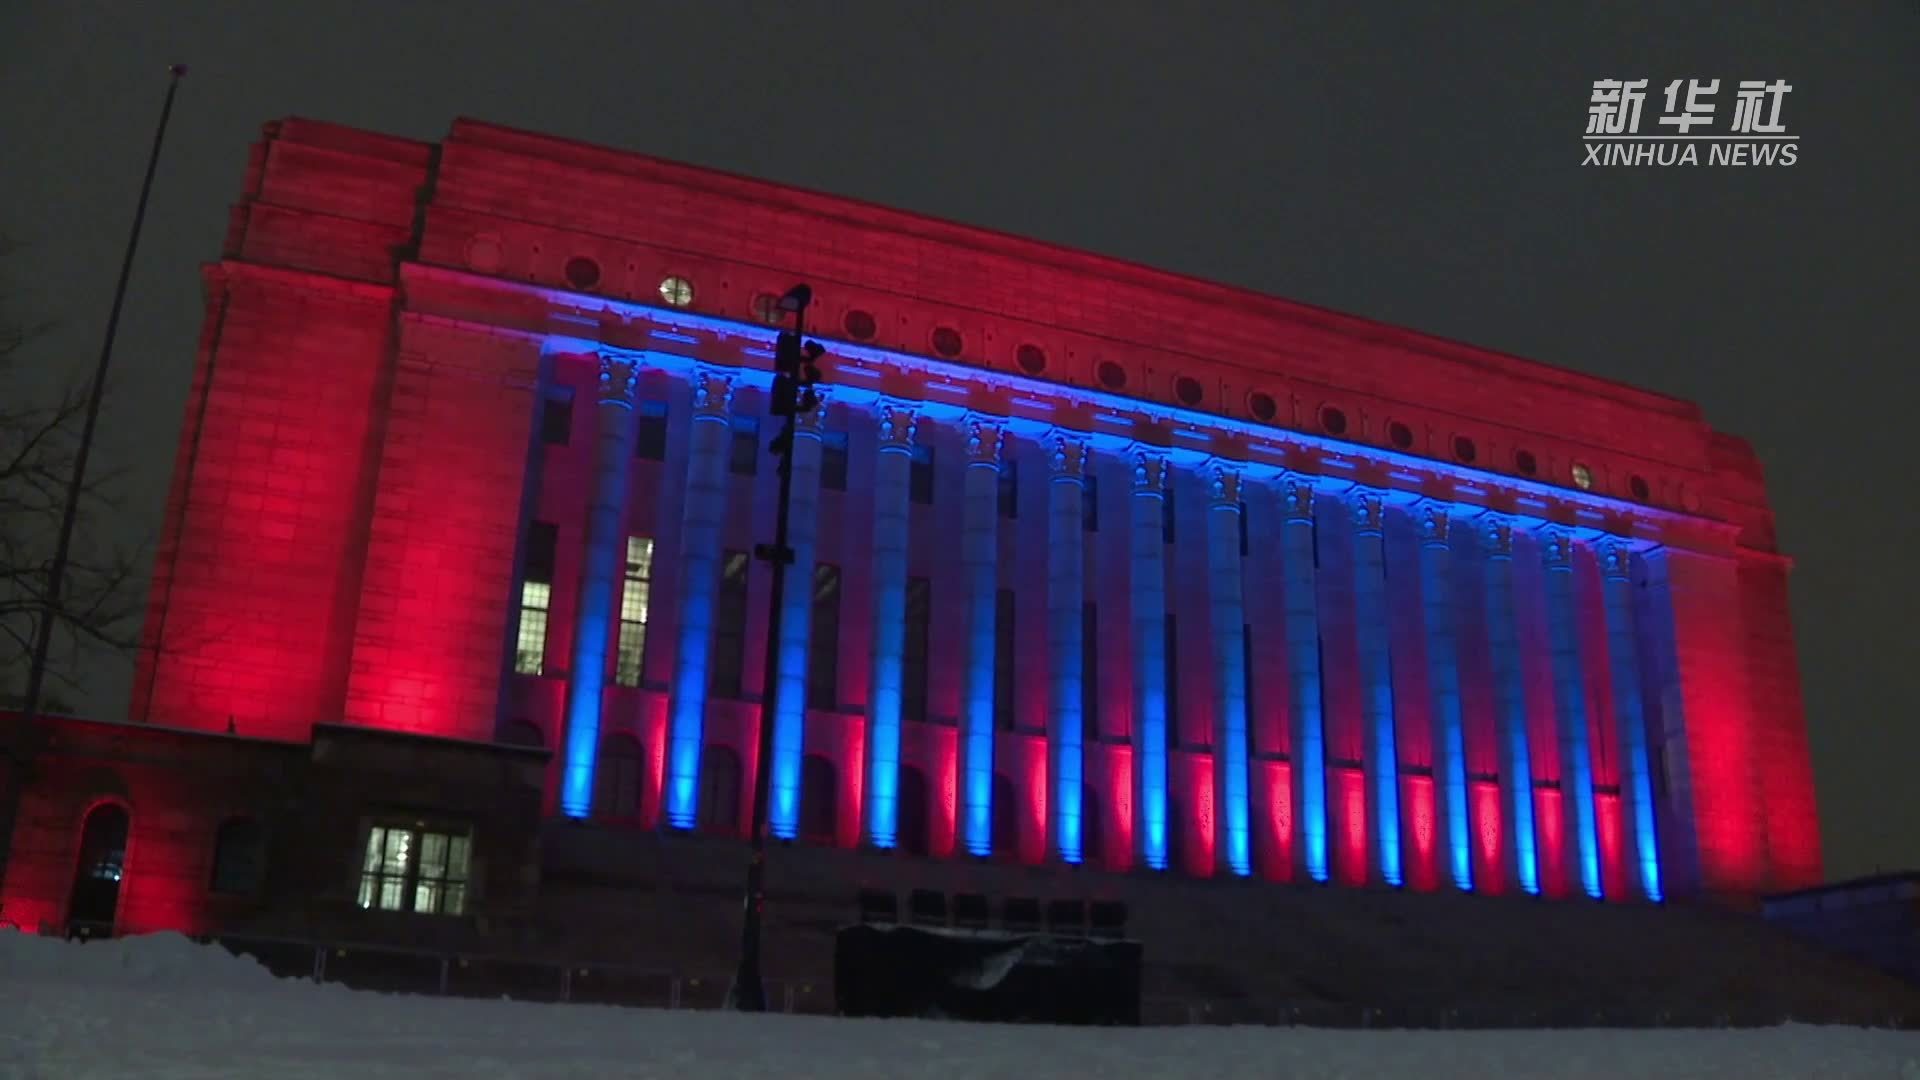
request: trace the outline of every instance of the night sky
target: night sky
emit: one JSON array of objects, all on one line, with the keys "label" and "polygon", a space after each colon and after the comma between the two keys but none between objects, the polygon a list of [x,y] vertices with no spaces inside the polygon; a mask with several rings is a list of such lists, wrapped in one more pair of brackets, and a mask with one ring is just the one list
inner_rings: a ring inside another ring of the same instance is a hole
[{"label": "night sky", "polygon": [[[10,312],[63,324],[34,354],[50,375],[86,370],[98,346],[169,62],[188,65],[127,305],[99,461],[129,471],[122,532],[134,543],[155,537],[202,315],[198,264],[217,257],[250,144],[264,122],[292,113],[435,140],[459,114],[649,153],[1044,239],[1367,316],[1696,400],[1716,427],[1751,439],[1767,467],[1783,548],[1797,560],[1793,597],[1830,877],[1920,865],[1920,651],[1910,609],[1920,595],[1920,518],[1912,488],[1914,322],[1920,294],[1920,10],[1908,2],[1823,5],[1519,4],[1358,16],[1346,4],[922,3],[202,3],[114,4],[12,0],[0,9],[0,231],[27,246],[4,270]],[[1718,124],[1727,123],[1735,81],[1783,78],[1793,85],[1781,117],[1801,148],[1793,168],[1582,168],[1581,138],[1593,79],[1650,78],[1644,133],[1671,78],[1720,78]],[[105,659],[82,706],[100,715],[123,715],[131,664]]]}]

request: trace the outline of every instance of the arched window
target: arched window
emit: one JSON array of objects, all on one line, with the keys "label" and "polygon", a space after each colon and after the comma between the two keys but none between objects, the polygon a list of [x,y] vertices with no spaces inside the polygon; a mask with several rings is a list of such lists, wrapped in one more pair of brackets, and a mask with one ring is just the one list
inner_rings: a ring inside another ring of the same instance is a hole
[{"label": "arched window", "polygon": [[499,741],[506,745],[537,748],[541,748],[545,746],[543,733],[538,726],[525,719],[516,719],[505,724],[500,732]]},{"label": "arched window", "polygon": [[1015,785],[1003,774],[996,773],[992,784],[991,828],[992,857],[1003,859],[1017,859],[1019,854],[1019,837],[1017,797]]},{"label": "arched window", "polygon": [[743,770],[739,755],[731,748],[722,744],[711,744],[705,747],[700,768],[700,796],[697,821],[702,828],[723,831],[738,831],[741,813],[741,787]]},{"label": "arched window", "polygon": [[69,924],[76,932],[111,933],[115,922],[123,877],[130,818],[126,808],[116,803],[104,803],[92,808],[85,821],[69,904]]},{"label": "arched window", "polygon": [[257,820],[249,817],[235,817],[222,823],[216,833],[210,890],[215,893],[229,895],[250,895],[259,890],[264,867],[263,832]]},{"label": "arched window", "polygon": [[929,785],[925,774],[917,768],[902,765],[899,778],[897,820],[899,848],[908,855],[921,856],[929,855]]},{"label": "arched window", "polygon": [[614,733],[603,738],[595,768],[593,810],[594,819],[610,821],[628,821],[639,818],[642,813],[642,779],[645,760],[644,750],[636,739],[626,733]]},{"label": "arched window", "polygon": [[808,754],[803,759],[801,780],[800,829],[801,838],[809,842],[829,845],[835,842],[837,831],[837,771],[829,759],[820,754]]}]

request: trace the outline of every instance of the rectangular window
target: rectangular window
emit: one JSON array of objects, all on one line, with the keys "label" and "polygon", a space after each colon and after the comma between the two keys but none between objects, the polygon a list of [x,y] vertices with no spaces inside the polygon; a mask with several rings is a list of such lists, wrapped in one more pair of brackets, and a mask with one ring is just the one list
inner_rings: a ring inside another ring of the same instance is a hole
[{"label": "rectangular window", "polygon": [[1249,530],[1247,504],[1242,501],[1237,504],[1238,513],[1239,541],[1239,552],[1242,557],[1248,556],[1250,548]]},{"label": "rectangular window", "polygon": [[1100,687],[1098,627],[1098,604],[1088,602],[1083,605],[1082,648],[1082,673],[1083,745],[1090,745],[1097,740],[1101,727],[1099,720]]},{"label": "rectangular window", "polygon": [[1175,541],[1175,490],[1170,478],[1164,489],[1162,504],[1162,523],[1163,543],[1170,544]]},{"label": "rectangular window", "polygon": [[1176,749],[1179,744],[1179,667],[1177,657],[1178,639],[1176,617],[1173,613],[1167,613],[1164,620],[1165,738],[1168,749]]},{"label": "rectangular window", "polygon": [[1018,510],[1018,462],[1008,460],[1002,463],[998,472],[997,486],[999,517],[1011,519],[1016,518]]},{"label": "rectangular window", "polygon": [[759,435],[759,421],[756,417],[736,416],[732,418],[732,440],[730,445],[729,470],[733,475],[754,476],[757,472],[757,464],[760,456]]},{"label": "rectangular window", "polygon": [[620,603],[620,617],[615,678],[616,684],[623,687],[638,687],[643,678],[647,626],[650,604],[651,567],[653,555],[652,538],[631,536],[627,542],[623,587]]},{"label": "rectangular window", "polygon": [[738,699],[742,696],[747,620],[749,556],[744,551],[728,551],[723,554],[722,573],[716,607],[715,640],[710,673],[712,694],[717,697]]},{"label": "rectangular window", "polygon": [[1088,470],[1083,477],[1082,500],[1083,530],[1089,532],[1097,531],[1098,525],[1099,490],[1097,476]]},{"label": "rectangular window", "polygon": [[933,501],[934,483],[934,462],[933,447],[916,444],[911,450],[910,484],[910,499],[914,504],[931,505]]},{"label": "rectangular window", "polygon": [[665,401],[652,400],[641,400],[636,410],[636,434],[635,457],[647,460],[662,461],[666,458],[668,411]]},{"label": "rectangular window", "polygon": [[837,682],[841,594],[841,575],[839,566],[819,562],[814,569],[809,642],[807,689],[808,706],[815,709],[832,710],[837,708]]},{"label": "rectangular window", "polygon": [[557,542],[557,527],[551,522],[534,521],[530,525],[524,564],[516,641],[514,671],[519,674],[540,675],[543,671]]},{"label": "rectangular window", "polygon": [[847,490],[848,458],[848,434],[844,432],[827,432],[823,434],[820,479],[822,490],[843,491]]},{"label": "rectangular window", "polygon": [[1015,611],[1014,590],[1002,588],[996,592],[994,656],[994,692],[993,707],[996,727],[1003,730],[1013,730],[1016,726],[1014,703]]},{"label": "rectangular window", "polygon": [[426,830],[414,827],[374,825],[368,833],[358,893],[358,906],[363,909],[457,916],[466,911],[470,847],[470,837],[464,833]]},{"label": "rectangular window", "polygon": [[902,711],[905,719],[919,721],[928,720],[931,595],[931,581],[925,577],[910,577],[907,584],[902,674]]},{"label": "rectangular window", "polygon": [[549,390],[543,401],[541,420],[541,438],[544,445],[565,446],[569,444],[572,423],[573,395],[571,389],[562,387]]}]

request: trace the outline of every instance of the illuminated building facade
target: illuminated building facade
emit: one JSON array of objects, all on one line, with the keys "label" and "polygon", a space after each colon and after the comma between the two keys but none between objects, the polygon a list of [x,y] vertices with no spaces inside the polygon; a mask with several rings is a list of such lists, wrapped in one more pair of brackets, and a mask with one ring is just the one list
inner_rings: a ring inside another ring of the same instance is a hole
[{"label": "illuminated building facade", "polygon": [[[622,834],[743,831],[755,768],[770,768],[772,832],[799,845],[901,852],[930,859],[1630,901],[1752,897],[1821,880],[1817,823],[1785,584],[1756,457],[1683,401],[1323,310],[897,211],[464,120],[436,145],[287,119],[257,143],[221,260],[206,267],[206,321],[157,564],[130,729],[199,732],[336,767],[346,743],[368,762],[433,743],[545,762],[539,816]],[[829,346],[823,407],[800,420],[772,760],[755,761],[770,576],[753,549],[771,536],[776,485],[766,412],[775,298],[797,281],[814,288],[811,334]],[[398,856],[378,814],[353,811],[338,844],[362,906],[378,906],[389,862],[435,906],[464,888],[468,857],[493,841],[468,819],[409,832]],[[30,799],[8,899],[56,918],[90,793]],[[150,845],[213,866],[217,812]],[[190,882],[146,926],[198,920]],[[134,804],[125,901],[140,887],[140,807]]]}]

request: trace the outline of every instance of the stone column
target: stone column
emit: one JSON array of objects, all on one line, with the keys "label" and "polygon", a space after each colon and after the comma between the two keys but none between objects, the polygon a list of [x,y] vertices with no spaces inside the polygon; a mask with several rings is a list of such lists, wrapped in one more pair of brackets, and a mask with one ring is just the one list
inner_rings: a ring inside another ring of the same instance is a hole
[{"label": "stone column", "polygon": [[1290,473],[1280,479],[1281,488],[1286,655],[1289,675],[1290,771],[1295,828],[1294,859],[1305,877],[1319,883],[1329,879],[1325,784],[1325,747],[1314,542],[1314,488],[1310,478]]},{"label": "stone column", "polygon": [[591,812],[608,651],[615,615],[615,593],[624,561],[629,466],[633,457],[636,428],[633,415],[634,396],[640,367],[638,357],[602,352],[596,400],[597,428],[594,464],[594,486],[589,507],[565,703],[566,730],[561,805],[566,816],[585,819]]},{"label": "stone column", "polygon": [[1413,506],[1421,543],[1419,565],[1425,647],[1431,700],[1437,831],[1442,840],[1444,864],[1458,890],[1472,890],[1472,823],[1470,818],[1458,650],[1455,636],[1458,614],[1450,578],[1453,561],[1450,545],[1451,507],[1439,500],[1422,500]]},{"label": "stone column", "polygon": [[1599,848],[1592,775],[1589,721],[1579,640],[1579,611],[1572,565],[1572,536],[1566,527],[1549,523],[1538,530],[1546,573],[1547,614],[1554,682],[1556,725],[1561,777],[1562,818],[1572,841],[1562,849],[1569,854],[1570,886],[1598,900],[1602,895]]},{"label": "stone column", "polygon": [[899,780],[906,598],[909,540],[909,483],[916,416],[909,404],[883,400],[877,405],[877,448],[873,495],[873,561],[871,673],[866,750],[865,837],[873,846],[885,849],[896,847],[898,836]]},{"label": "stone column", "polygon": [[697,823],[699,780],[719,572],[721,532],[726,506],[727,459],[731,436],[729,414],[734,385],[731,374],[703,367],[693,371],[691,401],[693,414],[686,471],[687,483],[681,538],[681,572],[678,637],[669,708],[670,731],[665,789],[666,818],[671,828],[692,829]]},{"label": "stone column", "polygon": [[1084,674],[1083,611],[1085,600],[1083,499],[1087,444],[1078,437],[1057,433],[1048,442],[1050,469],[1048,535],[1048,586],[1047,595],[1049,663],[1048,804],[1051,821],[1050,853],[1062,861],[1075,864],[1083,862],[1083,803],[1085,718],[1082,714]]},{"label": "stone column", "polygon": [[775,837],[791,840],[797,835],[800,811],[800,782],[808,692],[809,657],[815,553],[817,545],[822,438],[827,406],[826,392],[816,390],[817,408],[796,414],[789,521],[789,544],[794,557],[786,572],[776,678],[778,685],[769,788],[769,827]]},{"label": "stone column", "polygon": [[1134,702],[1131,736],[1135,786],[1133,829],[1135,848],[1147,868],[1168,870],[1169,827],[1167,816],[1168,757],[1167,752],[1165,547],[1162,526],[1162,513],[1169,468],[1168,460],[1158,452],[1144,451],[1135,454],[1130,502],[1130,593]]},{"label": "stone column", "polygon": [[1629,576],[1631,550],[1626,540],[1606,536],[1598,545],[1607,626],[1612,698],[1619,745],[1622,827],[1629,846],[1627,861],[1628,887],[1652,902],[1660,902],[1662,894],[1642,680],[1634,607],[1634,590]]},{"label": "stone column", "polygon": [[1526,705],[1517,632],[1512,573],[1512,521],[1506,516],[1489,512],[1480,519],[1485,575],[1486,622],[1499,743],[1501,803],[1504,817],[1502,837],[1503,854],[1510,883],[1533,895],[1540,891]]},{"label": "stone column", "polygon": [[959,764],[960,839],[967,853],[982,857],[992,853],[992,802],[994,770],[995,631],[998,581],[997,570],[998,480],[1005,431],[992,419],[968,418],[960,548],[963,571],[965,636]]},{"label": "stone column", "polygon": [[1349,497],[1354,526],[1355,615],[1365,734],[1367,792],[1366,807],[1370,862],[1382,881],[1396,887],[1403,884],[1398,762],[1383,540],[1384,512],[1382,492],[1357,487]]},{"label": "stone column", "polygon": [[1253,872],[1249,779],[1247,675],[1245,645],[1246,624],[1240,539],[1242,526],[1241,474],[1237,468],[1216,464],[1209,470],[1208,549],[1209,604],[1212,626],[1215,684],[1212,748],[1215,800],[1215,867],[1244,878]]}]

